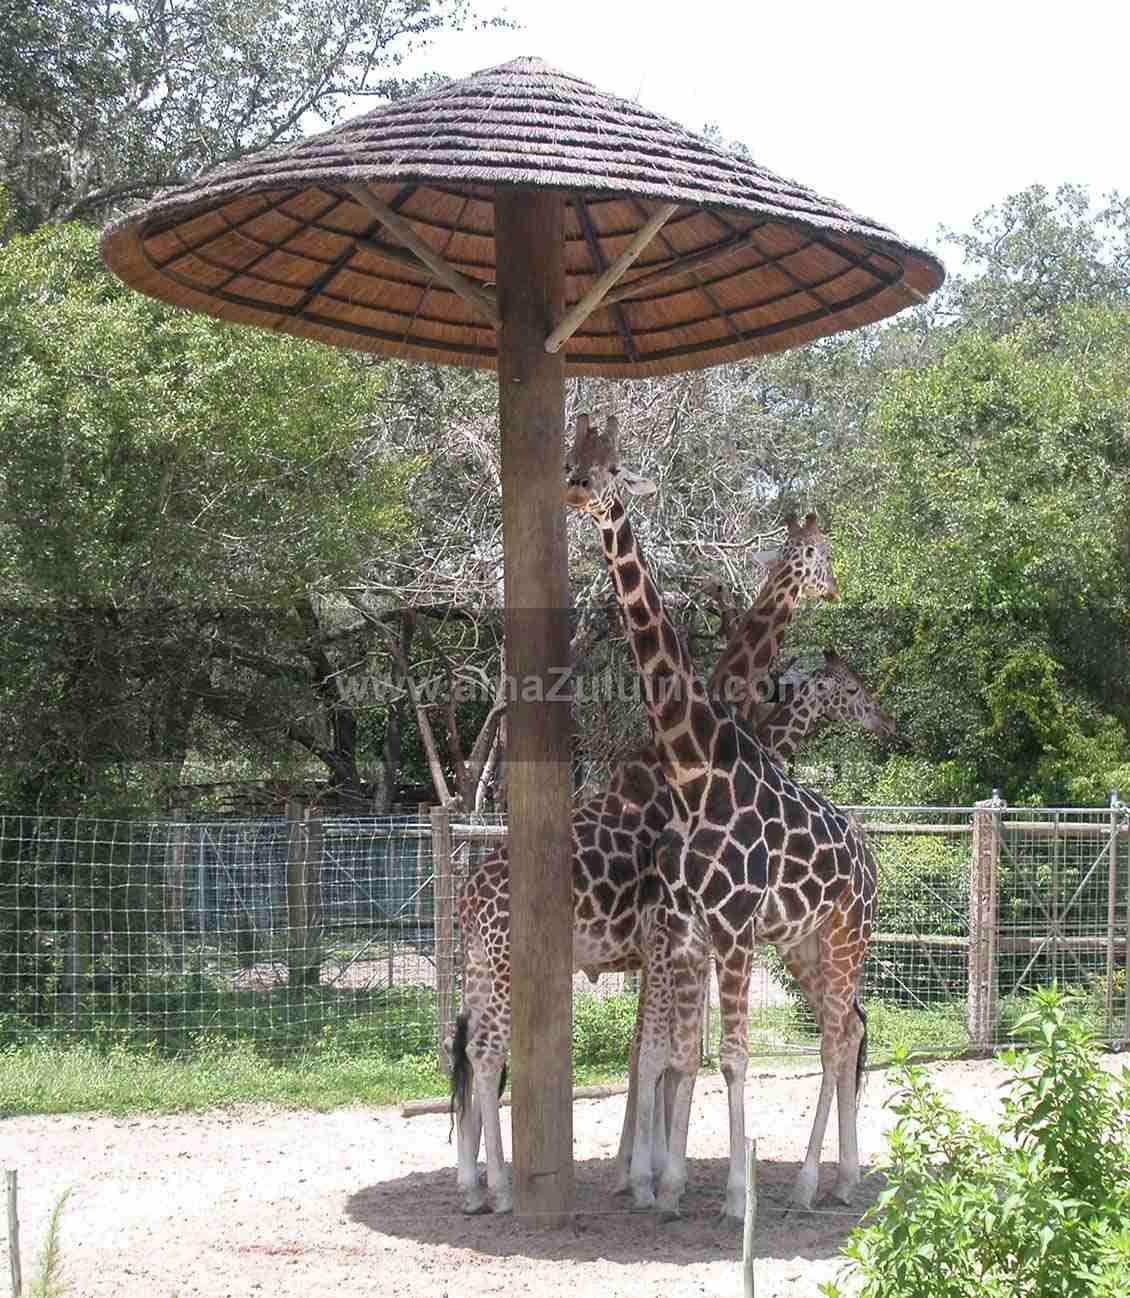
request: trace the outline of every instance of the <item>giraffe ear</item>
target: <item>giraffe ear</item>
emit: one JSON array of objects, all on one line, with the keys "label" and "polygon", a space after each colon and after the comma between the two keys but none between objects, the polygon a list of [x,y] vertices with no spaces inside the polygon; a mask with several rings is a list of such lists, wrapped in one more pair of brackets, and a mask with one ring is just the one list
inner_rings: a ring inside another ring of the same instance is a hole
[{"label": "giraffe ear", "polygon": [[642,476],[627,468],[621,466],[614,471],[618,482],[629,494],[640,496],[647,496],[655,494],[658,490],[657,485],[653,480]]}]

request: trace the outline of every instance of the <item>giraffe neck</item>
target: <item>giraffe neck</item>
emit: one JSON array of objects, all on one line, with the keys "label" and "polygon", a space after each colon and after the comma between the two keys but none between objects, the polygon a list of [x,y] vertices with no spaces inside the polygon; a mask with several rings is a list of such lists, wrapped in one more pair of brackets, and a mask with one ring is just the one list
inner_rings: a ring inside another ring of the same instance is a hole
[{"label": "giraffe neck", "polygon": [[758,599],[741,619],[710,677],[709,687],[712,695],[727,702],[741,719],[753,725],[759,722],[759,705],[765,702],[771,666],[776,658],[800,594],[801,566],[783,559],[771,569]]},{"label": "giraffe neck", "polygon": [[617,498],[600,520],[606,562],[617,595],[636,666],[643,686],[648,720],[659,761],[678,809],[687,816],[698,792],[704,787],[710,767],[710,745],[719,722],[701,681],[695,675],[683,643],[670,622],[621,502]]},{"label": "giraffe neck", "polygon": [[782,702],[766,717],[757,730],[758,737],[779,765],[783,765],[792,759],[800,742],[825,720],[816,683],[812,678],[806,678],[801,681],[786,700]]}]

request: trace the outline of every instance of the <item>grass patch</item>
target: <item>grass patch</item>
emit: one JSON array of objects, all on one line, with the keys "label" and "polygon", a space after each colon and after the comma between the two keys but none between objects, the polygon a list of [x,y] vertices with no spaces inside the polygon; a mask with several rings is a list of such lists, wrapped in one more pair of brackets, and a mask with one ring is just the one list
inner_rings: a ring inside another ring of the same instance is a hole
[{"label": "grass patch", "polygon": [[[446,1094],[448,1085],[434,1058],[435,1002],[413,988],[393,1001],[382,999],[380,1014],[352,1017],[341,999],[262,997],[256,1005],[237,999],[207,1030],[198,1023],[181,1021],[184,1031],[147,1035],[139,1029],[97,1020],[88,1037],[59,1039],[7,1022],[6,1044],[0,1046],[0,1112],[19,1114],[103,1111],[110,1113],[198,1111],[225,1105],[258,1104],[324,1110],[355,1103],[377,1105]],[[600,999],[583,995],[575,1001],[573,1040],[575,1085],[609,1084],[624,1081],[637,1008],[634,995]],[[873,1000],[868,1006],[871,1061],[879,1064],[900,1050],[940,1053],[961,1051],[967,1041],[961,1004],[914,1011]],[[751,1071],[818,1067],[818,1039],[785,1004],[758,1011],[750,1023]],[[718,1010],[713,1006],[713,1042],[718,1042]]]},{"label": "grass patch", "polygon": [[332,1047],[306,1053],[286,1061],[266,1061],[251,1047],[216,1041],[178,1058],[116,1046],[106,1050],[87,1044],[29,1043],[0,1050],[0,1109],[9,1114],[56,1113],[100,1111],[116,1114],[186,1110],[197,1111],[224,1105],[260,1103],[323,1110],[354,1103],[381,1104],[442,1093],[448,1085],[431,1058],[414,1055],[397,1060],[349,1055]]}]

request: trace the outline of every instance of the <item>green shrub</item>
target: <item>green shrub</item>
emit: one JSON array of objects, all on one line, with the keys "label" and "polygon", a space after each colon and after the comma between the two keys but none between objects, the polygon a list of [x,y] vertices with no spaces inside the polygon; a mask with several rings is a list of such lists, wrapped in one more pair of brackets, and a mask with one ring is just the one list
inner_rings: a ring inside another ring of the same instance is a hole
[{"label": "green shrub", "polygon": [[[1015,1025],[1019,1036],[1033,1047],[1028,1055],[1012,1051],[1004,1057],[1011,1075],[1004,1085],[1004,1120],[998,1132],[963,1116],[945,1102],[919,1067],[901,1063],[903,1088],[893,1106],[899,1121],[889,1137],[888,1185],[844,1249],[864,1280],[858,1298],[1110,1298],[1125,1294],[1130,1256],[1130,1069],[1120,1082],[1099,1067],[1093,1036],[1075,1018],[1076,1007],[1054,988],[1035,993],[1035,1008]],[[840,1298],[843,1292],[834,1283],[820,1287],[826,1298]]]},{"label": "green shrub", "polygon": [[609,1064],[626,1065],[629,1056],[636,1019],[637,997],[627,994],[598,1000],[591,996],[579,996],[574,1003],[573,1034],[573,1056],[575,1062],[585,1064]]}]

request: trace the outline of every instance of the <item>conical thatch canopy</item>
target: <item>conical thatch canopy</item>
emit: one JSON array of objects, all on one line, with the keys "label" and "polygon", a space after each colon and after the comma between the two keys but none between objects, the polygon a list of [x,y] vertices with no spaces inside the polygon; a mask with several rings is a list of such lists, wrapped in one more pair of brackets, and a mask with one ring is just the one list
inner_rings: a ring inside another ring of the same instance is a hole
[{"label": "conical thatch canopy", "polygon": [[127,283],[159,299],[233,320],[391,356],[489,368],[497,363],[496,333],[488,318],[423,266],[346,187],[362,182],[448,263],[491,296],[496,276],[493,193],[498,189],[547,188],[566,193],[566,299],[579,299],[664,201],[680,205],[611,294],[565,345],[569,372],[626,377],[685,370],[780,349],[886,317],[933,291],[944,278],[939,263],[886,228],[634,104],[528,57],[379,109],[298,143],[257,153],[168,192],[106,230],[104,259]]}]

